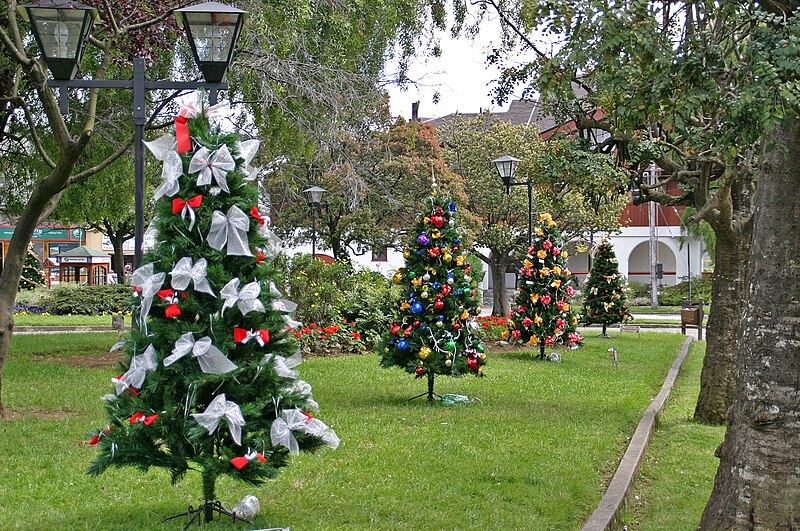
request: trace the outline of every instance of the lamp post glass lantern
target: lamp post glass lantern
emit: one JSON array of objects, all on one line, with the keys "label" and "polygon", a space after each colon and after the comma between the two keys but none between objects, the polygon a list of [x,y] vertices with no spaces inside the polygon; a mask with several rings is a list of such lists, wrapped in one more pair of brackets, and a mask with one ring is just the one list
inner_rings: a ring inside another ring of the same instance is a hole
[{"label": "lamp post glass lantern", "polygon": [[40,0],[34,2],[18,6],[17,9],[22,18],[31,24],[32,31],[45,61],[54,78],[60,80],[69,80],[74,78],[78,70],[92,26],[100,20],[96,8],[71,0]]},{"label": "lamp post glass lantern", "polygon": [[525,182],[515,183],[514,178],[517,168],[521,160],[509,155],[504,155],[491,161],[495,167],[505,187],[508,195],[512,186],[527,186],[528,196],[528,246],[532,246],[532,186],[529,179]]},{"label": "lamp post glass lantern", "polygon": [[318,209],[322,201],[322,197],[326,190],[317,186],[315,186],[302,191],[303,194],[307,203],[311,209],[312,213],[312,259],[316,259],[316,222],[318,213]]},{"label": "lamp post glass lantern", "polygon": [[144,57],[133,58],[133,79],[124,80],[98,79],[73,80],[82,59],[93,23],[100,21],[96,9],[73,0],[39,0],[18,6],[18,11],[23,19],[30,21],[34,35],[54,80],[48,81],[48,86],[60,89],[60,105],[62,114],[68,114],[67,89],[72,88],[119,88],[133,89],[133,119],[135,127],[134,155],[135,165],[135,267],[142,266],[144,234],[144,127],[148,121],[146,113],[146,91],[151,90],[193,90],[204,88],[209,90],[209,104],[215,105],[218,91],[229,88],[222,80],[230,64],[246,12],[217,2],[211,2],[176,10],[176,16],[186,29],[197,65],[205,77],[205,82],[151,81],[146,78]]},{"label": "lamp post glass lantern", "polygon": [[188,35],[189,41],[196,63],[202,72],[205,79],[210,82],[221,82],[231,61],[235,43],[238,39],[245,16],[248,12],[215,2],[209,2],[202,4],[179,9],[175,11],[177,21],[182,25]]}]

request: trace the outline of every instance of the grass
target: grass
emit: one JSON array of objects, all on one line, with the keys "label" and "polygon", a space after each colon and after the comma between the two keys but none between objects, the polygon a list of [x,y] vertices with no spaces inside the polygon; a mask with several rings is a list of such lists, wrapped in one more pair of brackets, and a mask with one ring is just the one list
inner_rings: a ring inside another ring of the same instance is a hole
[{"label": "grass", "polygon": [[[322,410],[320,418],[334,427],[342,440],[341,448],[295,458],[277,479],[257,488],[220,479],[217,491],[222,500],[232,504],[251,492],[259,497],[262,507],[254,526],[290,526],[295,529],[577,529],[594,509],[644,409],[657,392],[683,338],[676,334],[642,333],[605,340],[591,337],[582,351],[564,352],[561,363],[538,362],[521,352],[492,354],[485,378],[437,379],[436,392],[464,394],[481,400],[451,408],[406,399],[425,391],[426,384],[399,370],[380,369],[376,355],[310,359],[301,366],[302,377],[311,383]],[[113,470],[96,479],[84,475],[95,451],[85,444],[87,431],[105,425],[100,395],[111,390],[109,379],[117,370],[74,367],[60,362],[75,355],[105,352],[116,340],[116,333],[15,337],[6,365],[3,391],[6,406],[20,413],[15,419],[3,423],[0,441],[0,500],[0,529],[177,529],[178,523],[160,524],[160,519],[197,504],[201,490],[198,478],[191,476],[174,488],[163,471]],[[606,352],[612,346],[619,351],[620,367],[612,367]],[[232,529],[233,525],[218,520],[211,529]]]},{"label": "grass", "polygon": [[724,437],[725,426],[708,426],[696,423],[692,419],[697,398],[705,343],[694,343],[689,356],[684,362],[678,379],[664,410],[658,420],[658,424],[627,509],[620,519],[619,529],[624,524],[631,530],[686,530],[695,529],[713,487],[713,479],[719,462],[713,453]]},{"label": "grass", "polygon": [[[15,315],[14,320],[15,326],[111,326],[112,318],[110,315],[54,315],[31,314],[27,315]],[[131,316],[125,316],[125,321],[126,325],[131,325]]]}]

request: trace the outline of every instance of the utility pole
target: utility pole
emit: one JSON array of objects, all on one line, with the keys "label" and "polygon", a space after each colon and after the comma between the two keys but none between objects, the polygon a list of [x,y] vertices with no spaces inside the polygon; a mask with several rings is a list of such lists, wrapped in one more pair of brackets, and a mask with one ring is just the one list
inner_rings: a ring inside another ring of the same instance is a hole
[{"label": "utility pole", "polygon": [[[656,222],[656,204],[652,201],[648,201],[649,227],[650,275],[651,308],[655,309],[659,307],[658,294],[658,282],[656,270],[657,268],[656,238],[656,232],[655,228]],[[656,181],[656,164],[652,163],[649,172],[646,171],[644,175],[647,183],[653,185]]]}]

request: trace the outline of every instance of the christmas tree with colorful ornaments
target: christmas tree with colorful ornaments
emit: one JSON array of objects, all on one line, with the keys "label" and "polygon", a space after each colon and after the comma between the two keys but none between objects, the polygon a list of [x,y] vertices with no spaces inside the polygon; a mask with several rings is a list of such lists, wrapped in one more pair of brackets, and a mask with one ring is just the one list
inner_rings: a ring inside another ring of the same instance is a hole
[{"label": "christmas tree with colorful ornaments", "polygon": [[120,374],[112,379],[113,392],[104,396],[109,421],[89,441],[100,450],[88,470],[94,476],[112,467],[132,467],[144,472],[153,466],[168,470],[174,484],[191,471],[202,475],[202,507],[188,517],[210,521],[216,513],[228,514],[216,497],[215,480],[225,475],[254,485],[276,476],[280,468],[288,465],[290,456],[327,445],[335,448],[339,441],[335,433],[311,413],[317,409],[309,384],[298,377],[299,352],[286,329],[295,324],[288,316],[294,305],[281,299],[277,286],[284,282],[270,262],[276,251],[258,204],[258,190],[249,181],[254,172],[250,165],[258,146],[258,140],[239,140],[239,134],[223,131],[218,124],[228,114],[225,104],[203,109],[184,105],[176,122],[176,133],[147,144],[163,165],[163,182],[155,193],[157,242],[132,275],[135,293],[134,328],[118,346],[125,351]]},{"label": "christmas tree with colorful ornaments", "polygon": [[556,223],[549,213],[544,213],[535,227],[528,253],[518,272],[517,293],[515,300],[515,307],[511,312],[511,328],[509,339],[510,343],[538,346],[540,359],[545,359],[545,349],[550,346],[561,345],[576,347],[582,343],[582,338],[576,330],[578,319],[571,305],[571,298],[575,292],[575,280],[567,265],[568,252],[564,248],[564,244]]},{"label": "christmas tree with colorful ornaments", "polygon": [[486,358],[483,345],[475,333],[478,327],[475,318],[480,312],[480,300],[466,255],[456,218],[457,209],[454,203],[437,193],[425,201],[423,212],[419,214],[414,225],[409,231],[409,241],[404,252],[405,264],[393,277],[393,282],[403,287],[400,297],[394,304],[394,320],[382,343],[382,365],[386,367],[399,366],[419,378],[427,378],[428,383],[427,400],[431,403],[437,396],[434,392],[434,380],[437,375],[458,376],[469,374],[482,376]]}]

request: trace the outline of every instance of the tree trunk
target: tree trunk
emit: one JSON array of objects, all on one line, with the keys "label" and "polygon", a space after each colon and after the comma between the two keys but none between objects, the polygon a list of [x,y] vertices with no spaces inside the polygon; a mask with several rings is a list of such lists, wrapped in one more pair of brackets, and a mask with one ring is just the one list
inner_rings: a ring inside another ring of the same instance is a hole
[{"label": "tree trunk", "polygon": [[117,282],[120,284],[124,284],[126,280],[124,261],[124,255],[123,246],[126,239],[120,232],[114,234],[108,232],[108,236],[111,242],[113,248],[112,263],[112,269],[117,275]]},{"label": "tree trunk", "polygon": [[434,400],[434,384],[435,374],[429,371],[428,376],[428,390],[427,399],[428,403],[432,403]]},{"label": "tree trunk", "polygon": [[781,530],[800,529],[800,373],[800,259],[800,133],[800,119],[788,119],[772,134],[770,151],[765,154],[757,192],[753,248],[737,366],[737,381],[725,439],[717,451],[720,460],[711,497],[701,519],[700,529],[758,529]]},{"label": "tree trunk", "polygon": [[492,316],[507,316],[510,310],[505,279],[506,270],[509,263],[508,259],[498,259],[496,253],[492,252],[489,264],[491,269],[493,290],[493,303]]},{"label": "tree trunk", "polygon": [[746,273],[749,266],[750,250],[750,230],[736,231],[727,223],[714,224],[716,236],[715,268],[712,286],[712,310],[709,317],[707,332],[707,345],[701,377],[701,385],[694,415],[695,420],[708,424],[724,424],[735,390],[735,372],[737,352],[737,342],[743,310],[743,298],[746,286]]},{"label": "tree trunk", "polygon": [[211,522],[213,518],[214,501],[216,500],[215,489],[215,484],[216,476],[211,472],[205,470],[202,476],[203,484],[204,506],[204,516],[205,522]]}]

